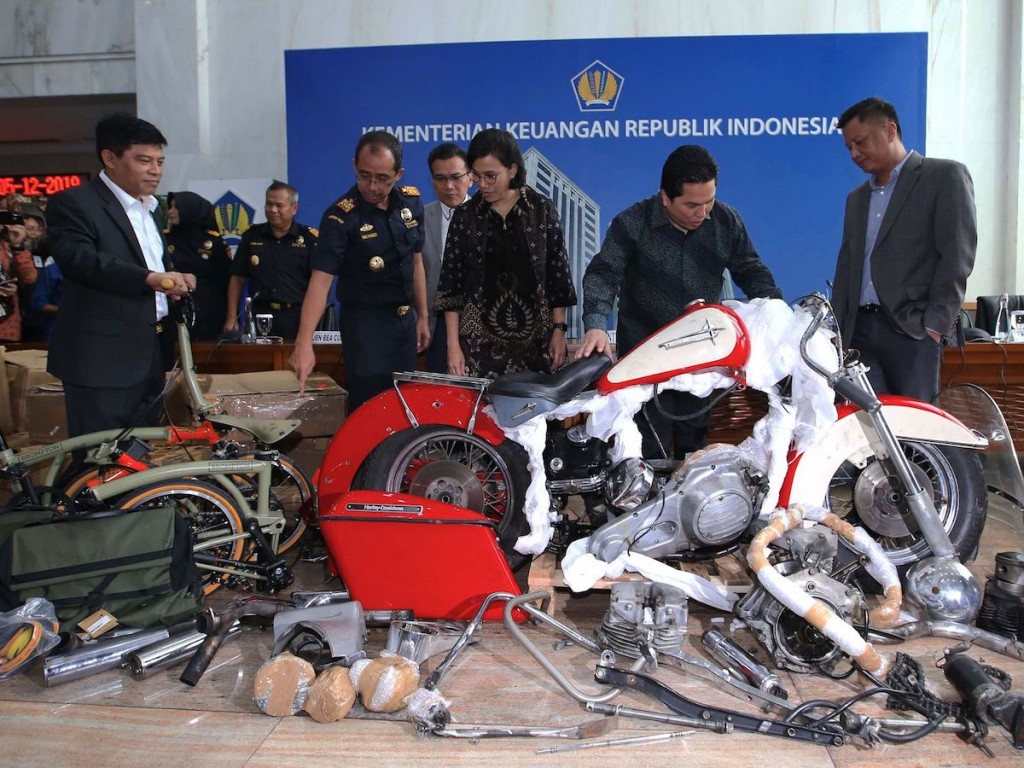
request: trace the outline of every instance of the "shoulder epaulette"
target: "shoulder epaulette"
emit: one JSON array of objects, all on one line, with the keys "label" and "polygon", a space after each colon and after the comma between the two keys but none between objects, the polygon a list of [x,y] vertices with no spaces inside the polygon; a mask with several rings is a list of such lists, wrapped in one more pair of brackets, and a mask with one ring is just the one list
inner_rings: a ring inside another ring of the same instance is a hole
[{"label": "shoulder epaulette", "polygon": [[400,191],[403,195],[411,197],[420,197],[420,192],[417,187],[410,185],[400,187]]},{"label": "shoulder epaulette", "polygon": [[337,207],[339,207],[343,212],[348,213],[352,211],[356,206],[355,201],[351,198],[344,198],[337,203]]}]

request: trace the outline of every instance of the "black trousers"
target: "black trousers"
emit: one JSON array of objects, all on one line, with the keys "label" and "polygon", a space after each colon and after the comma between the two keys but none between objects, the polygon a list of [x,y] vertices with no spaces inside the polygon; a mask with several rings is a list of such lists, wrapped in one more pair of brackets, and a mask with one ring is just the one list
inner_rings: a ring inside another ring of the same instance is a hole
[{"label": "black trousers", "polygon": [[411,309],[400,315],[396,306],[356,305],[347,304],[342,306],[341,319],[341,330],[348,394],[348,406],[350,411],[391,386],[393,371],[416,371],[417,360],[416,339],[416,312]]},{"label": "black trousers", "polygon": [[[643,439],[642,454],[645,458],[660,458],[683,459],[686,454],[707,445],[706,437],[710,421],[710,410],[685,420],[674,420],[663,415],[652,400],[647,402],[635,418]],[[669,391],[658,395],[662,407],[674,416],[696,413],[707,408],[712,398],[699,398],[689,393],[677,391]]]},{"label": "black trousers", "polygon": [[425,354],[426,358],[426,370],[435,373],[447,373],[447,349],[446,326],[443,313],[437,313],[432,330],[432,337]]},{"label": "black trousers", "polygon": [[164,374],[161,355],[155,354],[151,369],[140,383],[129,387],[90,387],[64,382],[65,404],[68,421],[69,435],[73,437],[99,431],[139,426],[149,426],[159,423],[160,413],[156,404],[163,390]]},{"label": "black trousers", "polygon": [[860,351],[860,359],[869,367],[868,378],[878,394],[889,394],[906,396],[928,402],[933,402],[939,392],[940,372],[943,356],[943,346],[930,338],[914,339],[894,329],[882,311],[868,311],[860,310],[858,314],[850,347]]}]

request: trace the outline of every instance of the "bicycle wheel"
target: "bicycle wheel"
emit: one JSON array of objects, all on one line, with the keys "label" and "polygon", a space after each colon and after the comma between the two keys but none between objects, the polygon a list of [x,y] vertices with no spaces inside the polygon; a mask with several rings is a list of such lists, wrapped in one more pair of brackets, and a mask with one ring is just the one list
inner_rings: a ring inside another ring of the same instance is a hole
[{"label": "bicycle wheel", "polygon": [[[303,469],[283,452],[273,464],[271,472],[271,508],[279,510],[285,518],[285,525],[280,535],[277,553],[282,554],[296,545],[302,538],[314,513],[314,491],[312,483]],[[246,460],[256,460],[255,454],[249,453],[239,457]],[[255,478],[251,478],[252,484],[255,485]]]},{"label": "bicycle wheel", "polygon": [[[117,508],[125,510],[137,510],[171,505],[188,521],[192,533],[194,550],[235,561],[241,560],[246,543],[244,535],[243,515],[232,498],[222,488],[210,483],[193,479],[181,479],[156,483],[130,492],[116,500]],[[202,576],[204,596],[216,591],[231,575],[206,569],[202,564],[198,564]],[[205,542],[228,536],[232,538],[225,543],[209,547]]]},{"label": "bicycle wheel", "polygon": [[64,496],[73,501],[77,500],[80,494],[88,489],[93,480],[103,483],[127,476],[137,470],[111,464],[107,465],[89,467],[71,479],[64,487]]}]

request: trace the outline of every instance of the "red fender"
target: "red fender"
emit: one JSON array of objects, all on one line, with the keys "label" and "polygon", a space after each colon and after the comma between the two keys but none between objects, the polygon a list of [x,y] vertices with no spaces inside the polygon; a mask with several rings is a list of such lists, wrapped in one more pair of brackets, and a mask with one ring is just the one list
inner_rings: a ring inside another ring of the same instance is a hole
[{"label": "red fender", "polygon": [[[366,402],[348,417],[333,437],[320,467],[318,481],[319,509],[329,510],[338,497],[350,490],[356,474],[369,455],[377,446],[397,432],[413,428],[402,402],[395,390],[391,388]],[[467,429],[478,397],[479,391],[439,384],[403,383],[400,390],[407,406],[420,426],[434,424]],[[496,446],[505,440],[505,435],[491,417],[482,410],[484,400],[478,409],[473,428],[474,434]]]}]

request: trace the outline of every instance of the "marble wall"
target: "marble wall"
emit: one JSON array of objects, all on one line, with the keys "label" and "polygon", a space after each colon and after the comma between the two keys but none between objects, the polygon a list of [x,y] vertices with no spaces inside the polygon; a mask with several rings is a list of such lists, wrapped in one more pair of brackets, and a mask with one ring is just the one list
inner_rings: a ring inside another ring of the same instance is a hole
[{"label": "marble wall", "polygon": [[[957,158],[971,167],[976,186],[980,234],[979,259],[967,297],[1004,290],[1024,292],[1024,251],[1017,223],[1023,211],[1017,189],[1021,175],[1021,3],[1017,0],[637,0],[418,0],[135,0],[8,0],[15,23],[31,29],[31,34],[14,35],[0,25],[0,49],[20,58],[76,48],[80,51],[135,49],[134,75],[139,114],[159,125],[170,141],[164,189],[181,187],[191,178],[284,177],[287,166],[284,113],[284,49],[390,45],[442,42],[641,36],[891,32],[926,31],[929,35],[928,154]],[[0,96],[54,93],[47,71],[59,64],[38,63],[33,78],[9,74],[23,65],[0,58]],[[358,72],[324,74],[323,88],[352,90],[354,109],[358,104]],[[413,88],[424,73],[403,71],[399,63],[373,60],[368,54],[366,66],[394,66],[397,85]],[[119,87],[124,78],[96,84],[96,73],[83,71],[78,87]],[[125,6],[134,8],[134,30],[125,29]],[[349,182],[349,169],[336,169],[339,189]],[[684,66],[679,76],[700,75]]]}]

